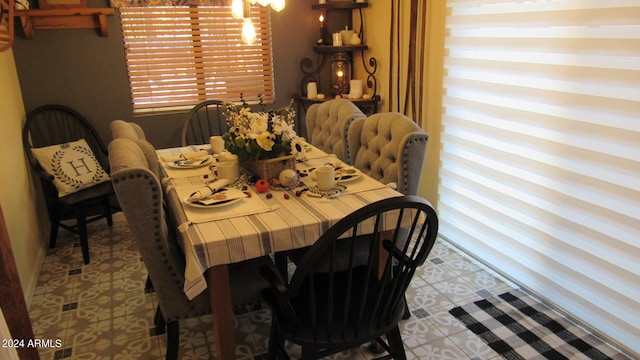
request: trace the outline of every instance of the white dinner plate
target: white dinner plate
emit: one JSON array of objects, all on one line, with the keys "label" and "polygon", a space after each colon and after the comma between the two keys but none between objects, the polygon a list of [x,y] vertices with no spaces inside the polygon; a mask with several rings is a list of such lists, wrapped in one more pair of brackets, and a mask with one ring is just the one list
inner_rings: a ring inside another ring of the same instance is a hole
[{"label": "white dinner plate", "polygon": [[209,156],[205,159],[193,160],[182,160],[174,162],[166,162],[165,164],[169,167],[176,169],[190,169],[197,168],[208,165],[213,161],[213,157]]},{"label": "white dinner plate", "polygon": [[[348,167],[344,168],[339,168],[336,172],[336,180],[339,182],[348,182],[356,180],[362,176],[362,174],[360,170],[356,168],[352,167]],[[340,175],[342,175],[342,178],[340,178]]]},{"label": "white dinner plate", "polygon": [[188,199],[184,199],[184,203],[188,205],[193,207],[207,209],[224,207],[232,205],[242,200],[242,198],[233,198],[235,199],[224,200],[210,204],[209,205],[198,202],[189,202]]}]

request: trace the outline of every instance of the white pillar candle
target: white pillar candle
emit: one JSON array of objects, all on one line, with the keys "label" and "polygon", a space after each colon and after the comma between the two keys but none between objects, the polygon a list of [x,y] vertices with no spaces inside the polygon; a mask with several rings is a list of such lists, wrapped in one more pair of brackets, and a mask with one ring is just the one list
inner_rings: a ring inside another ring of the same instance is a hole
[{"label": "white pillar candle", "polygon": [[342,46],[342,37],[340,33],[333,33],[333,46]]},{"label": "white pillar candle", "polygon": [[225,151],[224,142],[222,136],[212,136],[210,137],[210,141],[211,149],[213,154],[218,154],[224,151]]},{"label": "white pillar candle", "polygon": [[363,85],[362,80],[358,80],[354,79],[355,80],[350,80],[350,92],[348,96],[351,99],[357,99],[362,98],[363,94]]},{"label": "white pillar candle", "polygon": [[315,82],[308,82],[307,85],[307,98],[315,99],[317,96],[318,95],[317,90],[317,83]]}]

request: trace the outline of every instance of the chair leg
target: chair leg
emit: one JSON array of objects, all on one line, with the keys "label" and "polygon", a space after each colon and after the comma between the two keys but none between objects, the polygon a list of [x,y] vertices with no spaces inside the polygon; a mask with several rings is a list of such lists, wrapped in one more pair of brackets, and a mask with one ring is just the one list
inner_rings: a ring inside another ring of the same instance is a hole
[{"label": "chair leg", "polygon": [[406,360],[406,355],[400,331],[398,326],[396,326],[386,335],[389,345],[393,353],[394,359],[399,360]]},{"label": "chair leg", "polygon": [[89,264],[90,260],[90,257],[88,243],[88,235],[87,226],[86,215],[83,209],[76,209],[76,217],[78,233],[80,240],[81,250],[82,250],[84,265]]},{"label": "chair leg", "polygon": [[158,306],[154,317],[155,331],[155,335],[157,335],[164,334],[166,330],[166,325],[167,325],[162,314],[160,307]]},{"label": "chair leg", "polygon": [[150,277],[148,275],[145,284],[145,293],[149,293],[154,292],[154,289],[152,281]]},{"label": "chair leg", "polygon": [[107,220],[108,226],[112,226],[113,222],[111,206],[109,197],[103,197],[102,200],[103,211],[105,216]]},{"label": "chair leg", "polygon": [[318,349],[314,347],[308,346],[303,346],[302,351],[302,360],[316,360],[318,357]]},{"label": "chair leg", "polygon": [[288,283],[288,259],[286,254],[276,252],[274,257],[276,269],[277,269],[285,283]]},{"label": "chair leg", "polygon": [[402,319],[405,320],[409,319],[411,317],[411,313],[409,308],[407,299],[405,294],[405,302],[404,313]]},{"label": "chair leg", "polygon": [[59,220],[57,219],[51,219],[50,236],[50,241],[49,246],[50,248],[54,248],[56,244],[58,234],[59,226]]},{"label": "chair leg", "polygon": [[167,345],[166,360],[178,360],[179,340],[179,321],[176,320],[171,322],[167,323]]},{"label": "chair leg", "polygon": [[269,359],[277,360],[278,359],[290,359],[288,356],[284,347],[285,342],[284,338],[278,328],[274,321],[272,321],[271,326],[271,330],[269,340],[269,345],[268,353]]}]

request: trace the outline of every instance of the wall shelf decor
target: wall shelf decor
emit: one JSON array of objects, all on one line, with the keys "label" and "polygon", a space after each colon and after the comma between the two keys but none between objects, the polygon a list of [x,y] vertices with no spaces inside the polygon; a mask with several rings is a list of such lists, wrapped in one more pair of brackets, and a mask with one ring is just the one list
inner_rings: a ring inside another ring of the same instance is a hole
[{"label": "wall shelf decor", "polygon": [[101,36],[108,36],[107,16],[114,14],[114,8],[64,8],[16,10],[13,15],[20,18],[25,37],[29,39],[35,38],[34,30],[39,29],[98,29]]},{"label": "wall shelf decor", "polygon": [[[377,69],[377,60],[371,56],[367,61],[365,53],[368,49],[364,37],[364,22],[362,9],[369,7],[369,2],[337,1],[328,0],[324,3],[311,5],[312,9],[322,11],[320,18],[320,37],[312,49],[318,55],[315,61],[310,58],[303,58],[299,66],[303,75],[300,86],[302,96],[298,98],[304,105],[324,101],[338,96],[347,98],[349,94],[349,80],[331,73],[332,69],[340,68],[334,65],[339,61],[349,61],[352,69],[354,53],[360,52],[364,70],[368,74],[365,82],[368,92],[361,98],[356,99],[350,98],[354,103],[367,107],[369,113],[377,111],[377,104],[381,98],[376,94],[377,88],[377,82],[375,76]],[[318,93],[324,94],[326,98],[308,98],[306,92],[308,82],[317,82]],[[333,28],[329,29],[328,21],[332,13],[339,12],[349,20],[340,25],[332,24]],[[330,79],[329,84],[324,84],[321,78],[327,59],[332,63],[329,72],[329,76],[323,79]],[[360,19],[360,28],[356,31],[352,26],[352,19],[354,10],[358,12]],[[343,28],[347,36],[330,36],[334,34],[343,34]],[[338,84],[333,82],[346,80],[346,84]]]},{"label": "wall shelf decor", "polygon": [[14,39],[14,16],[13,14],[15,5],[13,0],[0,0],[0,52],[6,51],[12,47]]}]

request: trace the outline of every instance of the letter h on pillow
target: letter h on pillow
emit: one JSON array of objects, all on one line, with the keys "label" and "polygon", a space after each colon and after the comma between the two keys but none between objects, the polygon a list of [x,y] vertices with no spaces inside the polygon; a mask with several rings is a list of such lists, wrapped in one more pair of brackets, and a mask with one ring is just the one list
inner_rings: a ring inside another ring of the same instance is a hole
[{"label": "letter h on pillow", "polygon": [[58,191],[58,196],[62,197],[90,187],[110,180],[109,176],[102,167],[96,158],[93,152],[84,139],[81,139],[76,141],[67,143],[32,149],[33,153],[41,167],[48,173],[54,177],[53,182]]}]

